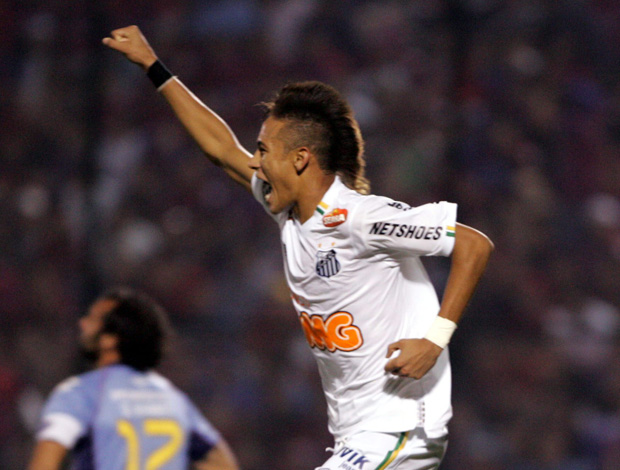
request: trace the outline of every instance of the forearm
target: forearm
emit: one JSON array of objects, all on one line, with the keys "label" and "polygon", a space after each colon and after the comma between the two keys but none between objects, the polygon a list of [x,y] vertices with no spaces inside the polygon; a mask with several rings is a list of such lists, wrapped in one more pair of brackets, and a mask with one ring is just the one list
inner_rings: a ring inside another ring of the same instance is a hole
[{"label": "forearm", "polygon": [[239,467],[236,458],[234,454],[228,445],[224,440],[221,440],[215,447],[211,449],[205,457],[201,460],[193,463],[192,470],[239,470]]},{"label": "forearm", "polygon": [[452,256],[450,272],[442,300],[439,316],[458,323],[478,284],[488,262],[489,257],[494,248],[492,242],[483,234],[474,229],[457,223],[455,235],[455,245]]},{"label": "forearm", "polygon": [[[128,60],[142,67],[170,105],[180,121],[202,150],[215,164],[221,167],[234,179],[249,189],[253,171],[248,165],[251,155],[240,145],[233,132],[223,120],[203,103],[164,67],[158,61],[157,56],[137,26],[129,26],[112,31],[111,35],[102,40],[105,45],[124,54]],[[156,62],[158,67],[152,68]]]},{"label": "forearm", "polygon": [[444,293],[439,314],[424,337],[420,339],[402,339],[389,345],[386,357],[390,358],[394,351],[400,350],[401,354],[386,363],[385,370],[395,375],[418,379],[424,376],[436,362],[437,358],[448,343],[484,271],[493,248],[492,242],[483,234],[469,227],[457,223],[455,234],[455,244],[452,255],[450,272]]},{"label": "forearm", "polygon": [[235,135],[226,123],[191,92],[182,82],[175,78],[167,83],[161,90],[162,95],[170,105],[179,120],[201,149],[214,164],[221,167],[236,181],[248,188],[252,175],[252,171],[248,165],[251,156],[239,143]]},{"label": "forearm", "polygon": [[67,453],[67,449],[57,442],[45,440],[37,442],[37,443],[27,470],[59,470]]}]

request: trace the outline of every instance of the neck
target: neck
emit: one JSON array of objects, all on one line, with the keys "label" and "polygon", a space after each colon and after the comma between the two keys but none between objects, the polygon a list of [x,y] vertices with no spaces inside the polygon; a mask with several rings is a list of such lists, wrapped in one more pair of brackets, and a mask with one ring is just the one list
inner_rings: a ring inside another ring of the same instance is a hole
[{"label": "neck", "polygon": [[325,174],[321,172],[320,174],[306,181],[302,185],[303,190],[297,202],[293,208],[293,212],[302,224],[311,218],[318,205],[327,191],[333,183],[335,179],[335,174]]},{"label": "neck", "polygon": [[115,364],[120,363],[120,355],[116,349],[111,350],[101,350],[96,365],[97,369]]}]

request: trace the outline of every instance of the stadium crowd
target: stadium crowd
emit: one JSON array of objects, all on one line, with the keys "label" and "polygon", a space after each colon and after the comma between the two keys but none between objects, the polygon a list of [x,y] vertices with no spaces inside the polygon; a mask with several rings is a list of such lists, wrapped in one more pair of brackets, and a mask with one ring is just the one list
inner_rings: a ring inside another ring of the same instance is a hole
[{"label": "stadium crowd", "polygon": [[[325,448],[332,444],[326,428],[325,405],[316,368],[294,313],[282,273],[276,228],[248,193],[229,184],[203,157],[142,73],[99,43],[113,28],[139,23],[168,67],[230,124],[245,147],[253,150],[262,115],[257,105],[288,80],[318,79],[336,86],[350,101],[364,133],[372,191],[415,205],[443,199],[459,203],[459,221],[483,230],[497,246],[486,274],[451,344],[454,412],[444,470],[615,470],[620,457],[620,5],[612,0],[431,0],[422,1],[320,0],[179,0],[72,2],[61,0],[10,0],[0,3],[0,245],[0,469],[22,469],[32,447],[34,428],[42,400],[59,380],[84,369],[74,348],[75,320],[96,294],[107,287],[124,283],[151,293],[169,309],[178,334],[163,372],[190,395],[231,444],[245,470],[293,470],[326,460]],[[439,287],[445,282],[447,265],[434,258],[425,264]]]}]

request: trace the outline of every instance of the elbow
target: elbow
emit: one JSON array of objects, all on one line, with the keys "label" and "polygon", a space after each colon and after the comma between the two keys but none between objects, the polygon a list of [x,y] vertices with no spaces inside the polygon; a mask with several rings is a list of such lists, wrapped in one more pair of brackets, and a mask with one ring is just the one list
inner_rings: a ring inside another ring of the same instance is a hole
[{"label": "elbow", "polygon": [[487,256],[491,256],[489,255],[495,250],[495,246],[492,240],[486,235],[481,233],[481,234],[483,238],[481,242],[484,246],[483,250],[487,253]]},{"label": "elbow", "polygon": [[487,252],[490,254],[495,248],[494,244],[490,238],[482,232],[471,227],[461,224],[457,222],[456,233],[456,240],[457,244],[460,242],[482,252]]},{"label": "elbow", "polygon": [[494,244],[490,238],[484,234],[479,231],[475,242],[473,245],[472,250],[475,254],[477,258],[483,261],[485,265],[490,257],[495,248]]},{"label": "elbow", "polygon": [[464,262],[473,262],[485,266],[489,258],[495,247],[491,239],[483,233],[473,228],[457,224],[457,228],[456,241],[453,256],[460,259]]}]

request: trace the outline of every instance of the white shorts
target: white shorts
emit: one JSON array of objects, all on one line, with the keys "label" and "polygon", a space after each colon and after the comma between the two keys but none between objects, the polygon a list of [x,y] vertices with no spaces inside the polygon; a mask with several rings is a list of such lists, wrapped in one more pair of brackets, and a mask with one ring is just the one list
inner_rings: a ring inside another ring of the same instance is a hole
[{"label": "white shorts", "polygon": [[334,455],[314,470],[431,470],[438,469],[447,447],[447,435],[439,438],[427,438],[422,429],[416,429],[411,431],[399,433],[361,432],[339,442],[333,451]]}]

